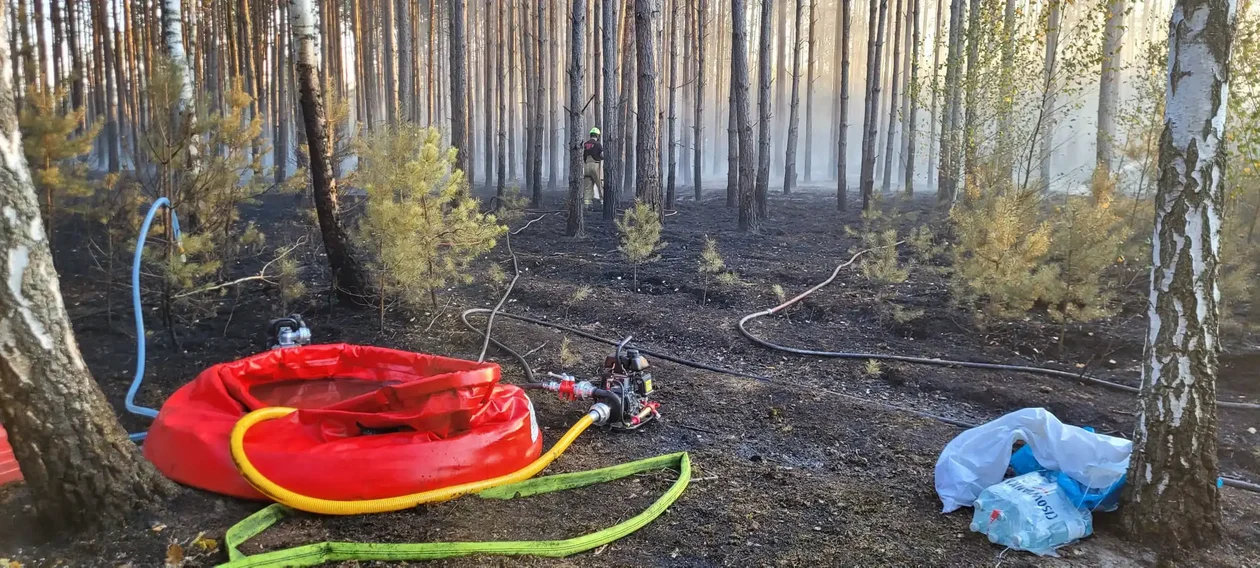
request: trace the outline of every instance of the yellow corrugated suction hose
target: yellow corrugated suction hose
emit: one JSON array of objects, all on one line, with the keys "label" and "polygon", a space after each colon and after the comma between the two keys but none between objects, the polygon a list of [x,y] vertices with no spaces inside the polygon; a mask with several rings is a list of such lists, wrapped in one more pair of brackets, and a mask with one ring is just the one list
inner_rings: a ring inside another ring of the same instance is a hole
[{"label": "yellow corrugated suction hose", "polygon": [[581,433],[594,423],[598,414],[592,410],[576,423],[545,453],[532,463],[515,472],[494,478],[394,497],[353,501],[329,500],[302,495],[284,488],[267,478],[255,468],[244,451],[244,437],[251,427],[261,422],[284,417],[297,410],[289,407],[266,407],[249,413],[237,422],[230,436],[231,456],[243,477],[261,493],[275,501],[294,509],[325,515],[347,515],[389,512],[411,508],[424,504],[442,502],[502,485],[524,481],[539,473],[564,452]]}]

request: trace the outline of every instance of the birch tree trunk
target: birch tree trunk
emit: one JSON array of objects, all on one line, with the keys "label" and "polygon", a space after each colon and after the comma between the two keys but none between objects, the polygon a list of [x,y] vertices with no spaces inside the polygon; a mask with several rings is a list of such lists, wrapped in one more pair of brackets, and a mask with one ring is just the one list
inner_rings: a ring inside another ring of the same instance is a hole
[{"label": "birch tree trunk", "polygon": [[1057,83],[1055,79],[1057,71],[1057,51],[1060,33],[1062,5],[1060,0],[1049,0],[1048,7],[1043,90],[1040,120],[1042,124],[1041,131],[1039,164],[1040,168],[1040,186],[1043,193],[1048,193],[1052,180],[1052,162],[1056,124],[1055,107],[1057,103]]},{"label": "birch tree trunk", "polygon": [[698,0],[697,28],[697,41],[695,65],[697,72],[695,79],[695,105],[693,117],[694,141],[694,158],[692,162],[692,181],[694,192],[694,198],[697,203],[701,201],[703,183],[702,178],[703,150],[704,146],[703,127],[703,114],[705,90],[705,40],[707,33],[708,0]]},{"label": "birch tree trunk", "polygon": [[906,120],[903,127],[903,135],[905,142],[903,154],[905,164],[904,191],[907,196],[914,196],[915,142],[917,130],[917,116],[918,104],[917,97],[911,97],[910,89],[918,84],[920,29],[920,23],[919,12],[920,0],[911,0],[911,14],[909,24],[913,26],[913,31],[909,34],[910,66],[910,76],[905,97],[905,107],[908,111]]},{"label": "birch tree trunk", "polygon": [[313,0],[289,0],[288,7],[291,19],[291,41],[296,45],[295,71],[300,93],[300,101],[309,152],[309,168],[315,205],[325,251],[330,265],[336,292],[343,301],[357,301],[368,292],[367,281],[362,267],[353,254],[339,211],[337,180],[332,174],[332,155],[328,140],[321,80],[318,75],[319,63],[317,28]]},{"label": "birch tree trunk", "polygon": [[732,106],[733,122],[738,130],[738,144],[732,147],[732,151],[735,155],[731,163],[732,168],[738,168],[739,200],[738,227],[740,231],[755,232],[759,230],[759,220],[755,211],[755,173],[753,160],[747,158],[754,153],[751,121],[749,115],[749,74],[747,28],[747,11],[744,0],[732,0],[732,71]]},{"label": "birch tree trunk", "polygon": [[1221,539],[1222,525],[1218,476],[1216,380],[1220,348],[1218,312],[1221,294],[1218,284],[1227,143],[1225,136],[1230,54],[1235,28],[1236,0],[1179,0],[1172,11],[1169,38],[1169,77],[1164,127],[1160,142],[1159,178],[1153,239],[1148,335],[1134,444],[1126,488],[1125,522],[1134,536],[1159,548],[1165,562],[1180,550],[1208,547]]},{"label": "birch tree trunk", "polygon": [[887,0],[880,0],[879,9],[875,10],[872,6],[869,22],[870,26],[868,35],[867,82],[863,130],[861,180],[862,209],[867,212],[873,204],[874,172],[877,135],[879,118],[878,111],[881,86],[881,55],[884,38],[885,20],[887,16]]},{"label": "birch tree trunk", "polygon": [[1118,140],[1117,124],[1115,114],[1119,96],[1119,76],[1123,63],[1121,55],[1126,7],[1126,0],[1109,0],[1103,39],[1101,72],[1100,76],[1097,115],[1096,152],[1096,174],[1105,178],[1110,176],[1111,166],[1115,159],[1115,146]]},{"label": "birch tree trunk", "polygon": [[0,210],[0,266],[5,267],[6,286],[0,287],[0,416],[39,515],[52,528],[99,528],[124,523],[136,511],[151,508],[177,491],[139,452],[117,420],[110,405],[83,362],[64,306],[36,194],[21,146],[10,66],[8,7],[0,3],[0,70],[0,131]]},{"label": "birch tree trunk", "polygon": [[618,41],[618,14],[619,0],[599,0],[603,3],[601,12],[602,22],[601,40],[603,47],[602,75],[603,89],[607,100],[602,109],[604,113],[603,122],[604,159],[603,218],[608,221],[615,218],[620,193],[621,169],[621,132],[618,115],[622,114],[624,93],[619,92],[618,82],[616,48]]},{"label": "birch tree trunk", "polygon": [[570,236],[580,236],[584,234],[584,184],[582,146],[584,138],[583,120],[584,86],[584,52],[586,33],[586,22],[587,0],[571,0],[571,30],[569,63],[568,132],[567,155],[569,159],[568,192],[569,198],[566,234]]},{"label": "birch tree trunk", "polygon": [[638,81],[637,86],[637,110],[636,185],[636,197],[654,209],[663,211],[661,204],[662,199],[658,168],[656,112],[657,76],[653,40],[653,6],[651,0],[635,0],[635,25]]},{"label": "birch tree trunk", "polygon": [[838,147],[836,164],[837,182],[837,209],[843,211],[847,209],[847,171],[849,90],[851,33],[851,10],[852,0],[841,0],[841,32],[838,36],[838,40],[841,64],[839,68],[839,110],[838,117],[839,128],[837,137]]},{"label": "birch tree trunk", "polygon": [[804,16],[804,0],[796,0],[795,20],[791,78],[790,112],[787,135],[783,194],[789,195],[795,182],[796,174],[798,133],[799,114],[800,62],[802,45],[801,36],[802,20]]},{"label": "birch tree trunk", "polygon": [[760,45],[759,68],[759,98],[758,102],[759,118],[759,126],[755,196],[756,200],[756,214],[760,220],[768,217],[768,190],[770,173],[772,122],[771,80],[772,81],[770,52],[773,17],[773,0],[762,0]]}]

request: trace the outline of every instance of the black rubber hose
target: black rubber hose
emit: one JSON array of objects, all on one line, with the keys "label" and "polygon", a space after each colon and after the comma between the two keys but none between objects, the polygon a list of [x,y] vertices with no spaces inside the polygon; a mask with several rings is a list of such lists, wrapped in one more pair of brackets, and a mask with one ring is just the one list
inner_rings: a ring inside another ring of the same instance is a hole
[{"label": "black rubber hose", "polygon": [[[1083,374],[1047,368],[986,362],[964,361],[875,353],[845,352],[823,351],[790,347],[770,342],[754,336],[745,326],[749,321],[779,312],[799,302],[814,292],[835,280],[841,269],[850,265],[860,256],[867,251],[861,251],[853,256],[850,260],[837,266],[830,277],[795,297],[775,307],[747,315],[740,319],[737,326],[740,333],[753,342],[770,349],[784,352],[818,357],[863,360],[875,359],[927,365],[961,368],[972,368],[994,370],[1003,370],[1042,375],[1081,381],[1114,390],[1138,394],[1141,389],[1100,379]],[[1260,410],[1260,404],[1225,401],[1218,400],[1217,405],[1221,407],[1246,410]]]},{"label": "black rubber hose", "polygon": [[[685,366],[726,375],[750,379],[791,390],[811,393],[820,392],[864,404],[878,406],[931,419],[966,429],[975,428],[976,424],[879,401],[864,398],[824,388],[780,381],[766,377],[680,358],[663,353],[637,347],[644,354]],[[497,312],[497,316],[563,331],[589,340],[615,346],[622,341],[603,338],[572,327],[524,316],[501,312]],[[524,357],[496,340],[490,339],[491,343],[517,359],[524,369],[528,380],[533,381],[533,372]],[[1253,492],[1260,493],[1260,485],[1232,478],[1222,478],[1224,485]],[[493,311],[485,308],[475,308],[463,311],[460,318],[467,328],[481,335],[482,331],[468,322],[467,315],[475,313],[489,313]]]}]

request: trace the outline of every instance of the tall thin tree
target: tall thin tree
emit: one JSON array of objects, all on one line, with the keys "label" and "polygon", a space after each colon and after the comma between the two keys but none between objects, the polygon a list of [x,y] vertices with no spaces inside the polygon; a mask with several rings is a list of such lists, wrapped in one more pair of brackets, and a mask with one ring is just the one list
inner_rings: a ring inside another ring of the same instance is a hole
[{"label": "tall thin tree", "polygon": [[867,212],[873,205],[873,192],[875,175],[876,145],[879,118],[878,113],[881,84],[881,56],[884,40],[885,20],[887,16],[887,0],[879,0],[878,10],[871,6],[870,26],[868,34],[866,99],[863,128],[861,176],[862,209]]},{"label": "tall thin tree", "polygon": [[893,33],[891,37],[892,48],[892,68],[890,101],[885,133],[886,142],[883,157],[884,166],[882,172],[882,191],[888,194],[891,190],[891,181],[894,176],[893,159],[898,126],[897,119],[897,112],[901,73],[901,47],[903,0],[897,0],[893,18],[895,20]]},{"label": "tall thin tree", "polygon": [[577,236],[584,234],[583,201],[584,187],[582,146],[584,137],[583,121],[584,85],[584,57],[583,52],[585,48],[587,0],[572,0],[569,67],[568,127],[569,191],[568,217],[566,225],[566,235]]},{"label": "tall thin tree", "polygon": [[497,97],[497,115],[496,153],[496,195],[501,197],[505,195],[506,187],[505,182],[506,174],[506,155],[507,147],[506,130],[507,126],[505,82],[505,55],[507,48],[504,44],[504,0],[496,0],[494,9],[496,24],[496,41],[494,45],[496,66],[495,74]]},{"label": "tall thin tree", "polygon": [[706,77],[705,42],[707,35],[708,13],[708,0],[698,0],[696,54],[695,66],[696,72],[693,123],[694,136],[693,146],[694,158],[692,162],[692,181],[695,201],[700,202],[702,194],[702,172],[704,139],[703,135],[705,84]]},{"label": "tall thin tree", "polygon": [[837,49],[840,53],[841,64],[839,74],[838,119],[839,127],[837,139],[838,148],[836,153],[837,187],[837,208],[842,211],[847,208],[847,158],[850,61],[851,31],[851,10],[852,0],[840,0],[842,21]]},{"label": "tall thin tree", "polygon": [[466,65],[466,46],[464,24],[465,7],[464,0],[451,0],[449,4],[449,56],[451,115],[451,146],[457,150],[456,162],[469,178],[471,186],[472,158],[469,142],[468,121],[468,77]]},{"label": "tall thin tree", "polygon": [[756,184],[756,214],[761,219],[768,218],[768,191],[770,172],[772,123],[771,81],[772,83],[770,51],[773,17],[773,0],[762,0],[759,61],[759,97],[758,101],[759,119]]},{"label": "tall thin tree", "polygon": [[804,43],[801,39],[801,31],[804,14],[804,0],[796,0],[795,21],[793,37],[793,46],[791,80],[792,82],[784,174],[783,193],[789,195],[795,182],[796,174],[799,114],[800,68],[801,51]]},{"label": "tall thin tree", "polygon": [[603,122],[604,159],[603,218],[611,221],[615,216],[620,193],[621,169],[621,133],[618,116],[622,109],[624,93],[620,93],[618,83],[616,48],[618,44],[619,12],[620,0],[600,0],[603,4],[601,12],[602,22],[601,40],[604,54],[602,74],[603,92],[608,99],[602,109],[604,113]]},{"label": "tall thin tree", "polygon": [[1040,173],[1040,187],[1042,192],[1048,192],[1052,182],[1052,162],[1057,118],[1055,110],[1057,103],[1057,54],[1061,28],[1062,8],[1061,0],[1049,0],[1047,8],[1047,21],[1042,100],[1040,115],[1041,122],[1039,167]]},{"label": "tall thin tree", "polygon": [[1099,85],[1097,116],[1096,149],[1096,175],[1106,177],[1110,175],[1112,163],[1116,160],[1115,148],[1118,143],[1118,123],[1115,117],[1119,96],[1119,78],[1123,63],[1121,51],[1123,45],[1124,23],[1126,12],[1126,0],[1108,0],[1102,48],[1102,61]]},{"label": "tall thin tree", "polygon": [[805,129],[804,144],[805,153],[804,162],[804,179],[806,183],[812,181],[813,143],[812,127],[815,73],[815,67],[817,56],[817,48],[816,35],[817,19],[816,10],[819,0],[809,0],[809,14],[807,69],[806,93]]},{"label": "tall thin tree", "polygon": [[[945,84],[945,101],[940,138],[940,157],[937,188],[938,202],[944,207],[951,207],[956,197],[959,167],[958,160],[958,126],[961,110],[961,88],[963,33],[962,27],[965,0],[951,0],[949,31],[949,45],[947,50]],[[1055,4],[1056,0],[1051,0],[1051,6]]]},{"label": "tall thin tree", "polygon": [[1218,467],[1217,375],[1221,342],[1219,338],[1221,233],[1227,149],[1225,129],[1228,107],[1230,55],[1235,34],[1236,0],[1177,0],[1171,18],[1168,45],[1168,86],[1159,156],[1160,177],[1156,196],[1147,338],[1133,450],[1130,460],[1124,519],[1134,536],[1159,548],[1162,563],[1171,561],[1177,552],[1211,546],[1222,536],[1221,493],[1217,483]]},{"label": "tall thin tree", "polygon": [[495,92],[494,83],[495,47],[496,43],[492,44],[490,33],[497,17],[494,0],[486,0],[484,10],[486,23],[483,41],[484,52],[483,63],[485,67],[484,92],[484,149],[483,153],[486,188],[494,187],[495,163],[494,151],[495,143],[494,123],[495,117]]},{"label": "tall thin tree", "polygon": [[905,195],[912,196],[914,192],[914,181],[916,145],[918,101],[918,96],[912,96],[911,88],[917,91],[919,66],[920,22],[919,12],[920,0],[909,0],[911,4],[911,14],[908,24],[912,26],[913,30],[908,36],[910,56],[910,76],[905,97],[906,118],[903,127],[904,146],[903,150],[905,174],[903,182]]},{"label": "tall thin tree", "polygon": [[678,145],[675,137],[677,124],[677,91],[679,87],[677,59],[678,59],[678,34],[677,25],[678,1],[674,0],[670,6],[668,39],[670,47],[668,70],[669,81],[668,92],[668,119],[666,131],[667,147],[666,187],[665,194],[665,208],[673,208],[676,194],[677,150]]},{"label": "tall thin tree", "polygon": [[964,188],[974,180],[978,166],[979,152],[979,145],[977,140],[979,125],[978,109],[980,93],[980,72],[979,47],[984,40],[981,25],[983,13],[980,0],[970,0],[969,21],[965,34],[968,47],[966,72],[964,77],[965,85],[965,117],[963,125],[963,136],[962,149],[964,153],[963,172]]},{"label": "tall thin tree", "polygon": [[657,72],[655,60],[653,34],[653,8],[651,0],[635,0],[635,26],[638,80],[637,85],[637,120],[636,177],[637,181],[636,198],[663,212],[660,182],[658,175],[658,165],[656,115]]},{"label": "tall thin tree", "polygon": [[938,147],[937,142],[937,126],[939,122],[938,111],[940,68],[939,60],[941,48],[944,10],[944,0],[937,0],[935,15],[935,33],[933,37],[933,53],[931,91],[932,92],[929,115],[929,123],[930,127],[928,143],[928,188],[931,189],[935,187],[936,178],[931,174],[937,170]]},{"label": "tall thin tree", "polygon": [[738,133],[738,153],[731,167],[738,167],[739,199],[738,227],[740,231],[755,232],[759,229],[759,221],[755,208],[755,177],[754,162],[747,158],[754,154],[751,120],[749,116],[750,101],[747,27],[747,11],[744,0],[732,0],[732,71],[733,123],[737,125]]}]

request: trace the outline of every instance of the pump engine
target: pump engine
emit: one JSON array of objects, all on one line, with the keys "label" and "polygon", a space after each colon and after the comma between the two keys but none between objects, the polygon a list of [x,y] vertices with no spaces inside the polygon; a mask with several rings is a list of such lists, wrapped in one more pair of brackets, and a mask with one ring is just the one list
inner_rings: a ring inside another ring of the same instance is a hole
[{"label": "pump engine", "polygon": [[606,358],[597,379],[593,381],[577,381],[574,376],[567,374],[547,373],[554,381],[526,386],[556,392],[565,400],[582,400],[595,399],[608,405],[611,410],[606,423],[614,429],[625,430],[634,430],[659,417],[659,402],[653,399],[653,377],[647,370],[650,366],[646,358],[636,349],[624,347],[631,341],[629,336],[617,346],[613,354]]}]

